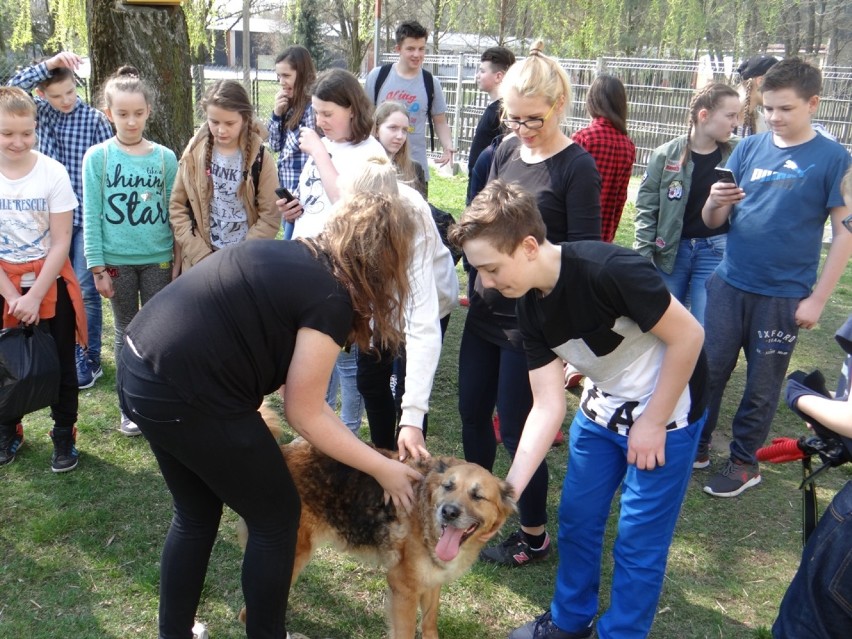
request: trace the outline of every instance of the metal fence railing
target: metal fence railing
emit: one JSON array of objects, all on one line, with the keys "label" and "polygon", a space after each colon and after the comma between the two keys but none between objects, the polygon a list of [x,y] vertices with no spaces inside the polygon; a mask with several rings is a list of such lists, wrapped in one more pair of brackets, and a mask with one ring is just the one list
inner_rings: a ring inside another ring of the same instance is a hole
[{"label": "metal fence railing", "polygon": [[[704,68],[696,61],[604,57],[593,60],[559,59],[572,81],[573,101],[562,124],[567,133],[587,125],[589,120],[585,110],[585,101],[588,88],[598,74],[605,72],[616,76],[624,83],[628,97],[629,113],[628,130],[638,150],[633,173],[641,174],[653,149],[673,138],[686,132],[688,107],[699,79],[732,83],[734,79],[720,68]],[[487,96],[477,90],[474,75],[479,63],[478,55],[427,56],[424,66],[440,79],[448,103],[448,119],[453,131],[455,145],[462,160],[466,157],[477,122],[487,104]],[[852,153],[852,67],[827,67],[823,70],[824,84],[819,110],[816,119]],[[386,53],[382,62],[395,62],[396,55]]]},{"label": "metal fence railing", "polygon": [[[627,92],[629,108],[628,130],[638,150],[633,173],[641,174],[653,149],[671,139],[686,132],[688,106],[698,82],[712,79],[731,83],[733,78],[721,69],[706,68],[697,61],[605,57],[591,60],[559,59],[572,81],[573,100],[562,124],[567,133],[586,126],[589,121],[584,107],[587,91],[596,76],[604,72],[614,75],[624,83]],[[488,96],[477,89],[475,75],[480,60],[479,55],[427,55],[423,65],[441,82],[448,107],[447,118],[452,131],[459,162],[464,165],[476,125],[488,102]],[[815,118],[852,153],[852,67],[826,67],[822,69],[824,80],[820,106]],[[251,96],[259,117],[265,120],[269,117],[278,87],[274,72],[254,69],[251,73]],[[219,78],[243,79],[243,69],[205,66],[193,68],[196,103],[203,92],[205,85]],[[398,58],[393,54],[384,54],[381,62],[393,62]],[[4,80],[13,71],[0,69],[0,78]],[[88,84],[81,89],[81,94],[88,95]]]}]

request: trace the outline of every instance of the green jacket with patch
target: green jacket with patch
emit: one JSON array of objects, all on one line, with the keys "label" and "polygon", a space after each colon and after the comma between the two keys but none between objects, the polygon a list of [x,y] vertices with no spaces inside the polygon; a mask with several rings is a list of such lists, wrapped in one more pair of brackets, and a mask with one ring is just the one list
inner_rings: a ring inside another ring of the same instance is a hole
[{"label": "green jacket with patch", "polygon": [[[670,274],[673,270],[683,226],[683,218],[690,188],[693,165],[691,160],[684,165],[681,160],[688,137],[683,135],[660,146],[652,152],[637,195],[636,205],[634,249],[644,256],[652,260],[659,270]],[[728,144],[721,147],[722,159],[720,166],[724,166],[728,158],[740,139],[733,136]]]}]

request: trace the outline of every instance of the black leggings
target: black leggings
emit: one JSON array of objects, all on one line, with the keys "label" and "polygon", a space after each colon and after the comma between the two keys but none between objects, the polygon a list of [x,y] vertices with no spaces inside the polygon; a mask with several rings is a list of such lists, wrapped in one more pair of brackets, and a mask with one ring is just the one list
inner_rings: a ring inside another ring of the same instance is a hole
[{"label": "black leggings", "polygon": [[281,639],[286,636],[285,618],[300,512],[300,499],[278,446],[257,411],[248,407],[245,416],[237,418],[208,415],[188,405],[125,344],[118,371],[118,385],[121,408],[139,427],[151,446],[174,502],[173,518],[162,551],[161,566],[159,628],[159,639],[189,639],[224,503],[245,519],[250,534],[242,566],[242,585],[247,611],[246,634],[251,639]]},{"label": "black leggings", "polygon": [[[357,387],[364,400],[365,411],[367,415],[372,443],[379,448],[393,450],[397,448],[398,427],[401,414],[401,402],[405,391],[406,361],[404,350],[397,358],[387,351],[369,352],[359,351],[357,363]],[[442,341],[447,330],[450,314],[440,319]],[[423,434],[426,438],[428,423],[428,413],[423,418]],[[396,372],[396,387],[392,390],[390,385],[391,375]]]},{"label": "black leggings", "polygon": [[[459,409],[462,425],[462,437],[465,459],[492,471],[496,453],[496,442],[492,422],[495,405],[500,419],[500,431],[504,446],[513,460],[515,455],[527,417],[532,407],[532,396],[525,354],[507,343],[503,348],[483,338],[466,323],[462,336],[459,353]],[[533,475],[518,501],[520,519],[522,526],[533,527],[547,524],[547,510],[548,470],[544,460]]]}]

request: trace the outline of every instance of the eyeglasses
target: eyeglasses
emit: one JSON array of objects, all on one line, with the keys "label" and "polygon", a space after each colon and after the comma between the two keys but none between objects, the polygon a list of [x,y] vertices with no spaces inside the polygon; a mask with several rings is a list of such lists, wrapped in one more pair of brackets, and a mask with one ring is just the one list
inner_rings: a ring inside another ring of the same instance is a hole
[{"label": "eyeglasses", "polygon": [[852,214],[842,220],[842,223],[847,230],[851,233],[852,233]]},{"label": "eyeglasses", "polygon": [[547,114],[543,117],[524,120],[503,119],[503,124],[509,129],[513,131],[519,130],[522,125],[526,127],[529,130],[536,130],[542,128],[545,122],[553,113],[559,101],[558,99],[551,107]]}]

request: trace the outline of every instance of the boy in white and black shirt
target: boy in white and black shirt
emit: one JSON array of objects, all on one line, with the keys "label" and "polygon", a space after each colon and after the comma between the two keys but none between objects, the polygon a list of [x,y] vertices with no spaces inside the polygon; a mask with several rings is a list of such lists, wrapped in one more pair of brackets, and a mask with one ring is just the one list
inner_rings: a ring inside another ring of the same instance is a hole
[{"label": "boy in white and black shirt", "polygon": [[507,480],[519,495],[549,449],[566,413],[562,359],[570,361],[586,378],[580,409],[571,423],[569,460],[559,512],[559,564],[551,610],[510,634],[510,639],[579,639],[590,636],[597,611],[603,536],[614,492],[621,486],[621,500],[610,606],[596,622],[599,639],[640,639],[650,631],[663,583],[668,551],[692,468],[692,463],[706,415],[705,385],[706,367],[702,351],[703,329],[669,292],[651,263],[629,249],[593,241],[551,244],[534,197],[519,186],[494,180],[478,195],[449,235],[478,271],[484,285],[518,301],[517,311],[528,362],[533,404]]}]

